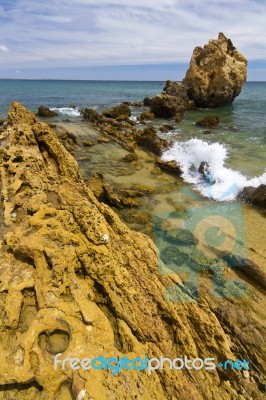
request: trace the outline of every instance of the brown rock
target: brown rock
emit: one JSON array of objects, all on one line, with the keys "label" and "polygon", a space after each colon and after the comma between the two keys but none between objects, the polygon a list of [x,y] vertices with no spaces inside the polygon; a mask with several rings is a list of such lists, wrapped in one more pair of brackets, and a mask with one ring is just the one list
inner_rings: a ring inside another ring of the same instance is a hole
[{"label": "brown rock", "polygon": [[145,120],[151,120],[155,118],[155,116],[153,112],[147,111],[143,111],[145,112],[142,112],[138,118],[138,120],[142,121]]},{"label": "brown rock", "polygon": [[159,129],[159,131],[163,133],[167,133],[174,129],[174,126],[172,125],[167,124],[163,124]]},{"label": "brown rock", "polygon": [[266,208],[266,186],[265,184],[261,184],[260,186],[256,188],[252,187],[245,187],[241,193],[238,196],[239,199],[255,205],[257,205]]},{"label": "brown rock", "polygon": [[129,153],[124,156],[121,160],[129,163],[133,162],[138,160],[138,157],[136,153],[134,151],[133,153]]},{"label": "brown rock", "polygon": [[184,98],[182,99],[187,100],[187,88],[181,83],[176,82],[171,80],[167,80],[163,89],[163,91],[172,96]]},{"label": "brown rock", "polygon": [[102,117],[98,112],[93,109],[87,108],[85,108],[85,109],[81,111],[81,113],[84,119],[90,122],[95,123],[100,122],[102,121]]},{"label": "brown rock", "polygon": [[169,173],[180,176],[182,173],[182,172],[179,165],[174,161],[165,161],[160,159],[156,161],[156,166],[160,168],[162,170]]},{"label": "brown rock", "polygon": [[83,142],[83,145],[87,147],[90,147],[94,145],[95,143],[95,142],[88,140],[87,140]]},{"label": "brown rock", "polygon": [[140,101],[136,101],[138,102],[133,102],[132,101],[131,106],[136,107],[142,107],[143,105],[144,104]]},{"label": "brown rock", "polygon": [[210,184],[214,184],[215,183],[215,179],[212,176],[209,164],[207,163],[209,162],[202,161],[200,165],[198,171],[202,176],[205,181]]},{"label": "brown rock", "polygon": [[99,143],[107,143],[111,141],[112,140],[108,137],[106,136],[102,136],[98,138],[97,141]]},{"label": "brown rock", "polygon": [[36,120],[35,116],[28,110],[21,107],[20,103],[16,102],[13,102],[8,114],[8,119],[7,117],[8,125],[12,126],[17,124],[24,123],[28,124],[32,124],[37,121]]},{"label": "brown rock", "polygon": [[164,150],[168,147],[168,142],[165,140],[158,137],[156,129],[154,127],[150,126],[151,127],[146,127],[143,131],[139,133],[139,135],[136,140],[137,144],[156,155],[160,156]]},{"label": "brown rock", "polygon": [[189,68],[183,81],[188,90],[188,97],[195,101],[197,107],[216,107],[233,101],[236,96],[238,96],[247,77],[247,61],[243,55],[234,47],[230,39],[227,39],[223,33],[219,33],[218,39],[212,39],[203,48],[197,47],[194,49]]},{"label": "brown rock", "polygon": [[183,102],[180,102],[179,98],[177,97],[163,93],[156,96],[152,99],[151,110],[155,115],[156,117],[168,119],[172,118],[179,122],[182,120],[185,109]]},{"label": "brown rock", "polygon": [[115,119],[121,116],[131,117],[131,111],[128,105],[124,104],[120,104],[120,105],[115,106],[103,112],[103,115],[108,118],[112,118]]},{"label": "brown rock", "polygon": [[211,115],[212,116],[208,116],[196,122],[196,125],[208,128],[217,128],[219,124],[219,120],[220,120],[219,116]]},{"label": "brown rock", "polygon": [[44,118],[49,117],[54,117],[58,115],[58,113],[53,111],[48,108],[44,106],[40,106],[38,109],[37,115]]},{"label": "brown rock", "polygon": [[76,137],[75,134],[72,133],[67,131],[62,127],[60,127],[56,126],[55,131],[60,141],[66,148],[71,154],[75,154],[76,149],[78,142]]},{"label": "brown rock", "polygon": [[152,102],[152,99],[147,97],[143,100],[143,105],[147,107],[150,107]]},{"label": "brown rock", "polygon": [[131,121],[127,115],[119,115],[115,120],[119,122],[125,122],[130,123]]}]

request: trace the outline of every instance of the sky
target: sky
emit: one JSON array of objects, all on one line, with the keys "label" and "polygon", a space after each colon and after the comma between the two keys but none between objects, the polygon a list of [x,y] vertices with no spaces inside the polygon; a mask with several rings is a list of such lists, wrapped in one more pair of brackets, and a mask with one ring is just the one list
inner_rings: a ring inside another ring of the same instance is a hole
[{"label": "sky", "polygon": [[52,0],[46,1],[26,0],[0,0],[0,78],[39,79],[85,79],[150,80],[182,79],[188,66],[194,46],[203,46],[210,38],[218,37],[218,32],[222,31],[245,56],[248,60],[248,80],[266,81],[266,0]]}]

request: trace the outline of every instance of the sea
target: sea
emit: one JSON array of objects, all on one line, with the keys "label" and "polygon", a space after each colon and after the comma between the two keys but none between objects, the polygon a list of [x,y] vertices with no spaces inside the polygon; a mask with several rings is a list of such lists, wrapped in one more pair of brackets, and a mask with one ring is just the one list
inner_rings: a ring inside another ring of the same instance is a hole
[{"label": "sea", "polygon": [[[266,184],[266,82],[247,82],[239,95],[232,104],[214,109],[199,109],[185,112],[184,120],[180,123],[174,123],[174,130],[169,133],[159,135],[169,140],[170,148],[161,156],[166,160],[174,160],[180,164],[183,172],[182,176],[185,182],[191,184],[196,191],[217,201],[227,201],[234,200],[239,192],[246,186],[258,187],[262,183]],[[73,122],[81,120],[80,110],[88,107],[101,111],[113,105],[126,101],[133,102],[140,101],[147,97],[151,97],[162,91],[165,83],[160,81],[149,82],[139,81],[90,81],[40,80],[5,80],[0,80],[0,117],[6,117],[9,105],[13,101],[18,101],[35,113],[41,104],[59,112],[59,121],[68,118]],[[209,132],[194,124],[200,119],[208,115],[216,115],[220,117],[219,127]],[[200,165],[203,160],[208,163],[212,179],[210,185],[206,185],[198,171]],[[136,119],[144,108],[132,107],[132,119]],[[158,126],[166,122],[162,120],[154,120],[152,124]]]}]

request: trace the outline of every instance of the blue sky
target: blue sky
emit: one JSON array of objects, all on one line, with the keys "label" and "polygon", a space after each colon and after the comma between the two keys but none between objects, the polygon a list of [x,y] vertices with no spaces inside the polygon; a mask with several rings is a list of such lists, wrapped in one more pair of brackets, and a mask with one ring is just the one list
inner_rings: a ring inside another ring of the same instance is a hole
[{"label": "blue sky", "polygon": [[157,80],[175,79],[179,80],[183,78],[194,47],[198,45],[203,46],[211,37],[217,37],[219,31],[223,31],[232,40],[234,44],[249,60],[248,80],[266,80],[266,32],[265,28],[266,14],[266,0],[109,0],[50,0],[46,2],[36,2],[36,0],[0,0],[0,78],[108,79]]}]

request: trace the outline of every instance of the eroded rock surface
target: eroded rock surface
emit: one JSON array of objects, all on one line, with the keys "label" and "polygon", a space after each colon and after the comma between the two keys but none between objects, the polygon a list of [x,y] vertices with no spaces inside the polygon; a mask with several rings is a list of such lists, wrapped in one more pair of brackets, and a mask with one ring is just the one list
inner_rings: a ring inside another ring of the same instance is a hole
[{"label": "eroded rock surface", "polygon": [[[157,371],[148,376],[146,371],[122,371],[116,376],[105,370],[73,371],[67,365],[65,370],[53,368],[54,355],[61,351],[64,357],[92,358],[103,355],[107,357],[169,357],[212,357],[223,360],[236,358],[230,349],[230,343],[217,318],[206,304],[184,302],[188,296],[179,288],[176,294],[182,302],[166,302],[164,295],[165,287],[180,281],[176,275],[160,275],[156,249],[151,240],[142,234],[129,230],[108,206],[99,202],[81,178],[76,161],[66,150],[50,127],[44,123],[36,121],[33,114],[17,103],[13,103],[9,112],[9,124],[0,137],[1,206],[0,211],[0,352],[1,356],[0,373],[0,398],[23,400],[69,400],[81,390],[85,389],[93,400],[116,399],[177,399],[192,400],[215,399],[236,400],[252,399],[243,388],[241,373],[230,371],[211,371],[169,370]],[[256,391],[256,398],[261,399],[260,392]]]},{"label": "eroded rock surface", "polygon": [[216,107],[233,101],[236,96],[238,96],[247,77],[247,61],[243,55],[234,47],[231,41],[223,33],[219,33],[218,39],[212,39],[203,47],[197,47],[194,49],[189,68],[183,81],[188,90],[188,97],[195,101],[197,107]]},{"label": "eroded rock surface", "polygon": [[58,113],[51,110],[47,107],[43,106],[41,106],[38,108],[38,112],[37,115],[44,118],[53,117],[57,116],[58,114]]},{"label": "eroded rock surface", "polygon": [[266,184],[262,184],[257,187],[258,188],[250,187],[245,187],[238,197],[240,200],[266,208]]}]

